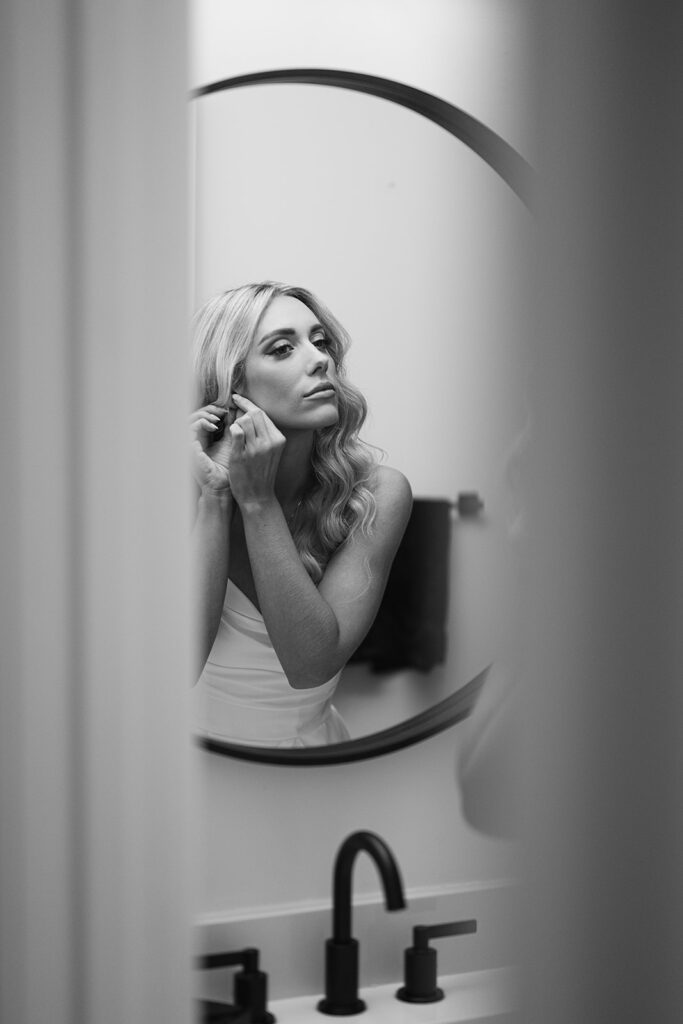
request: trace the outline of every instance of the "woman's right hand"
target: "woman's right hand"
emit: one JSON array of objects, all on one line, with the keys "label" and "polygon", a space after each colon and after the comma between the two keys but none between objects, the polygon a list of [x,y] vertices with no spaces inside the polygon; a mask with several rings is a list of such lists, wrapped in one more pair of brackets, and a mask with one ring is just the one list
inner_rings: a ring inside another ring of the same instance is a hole
[{"label": "woman's right hand", "polygon": [[[190,416],[192,468],[195,479],[202,490],[208,490],[217,493],[230,493],[229,463],[232,438],[227,420],[228,411],[220,406],[209,404],[194,411]],[[219,440],[214,439],[219,432]]]}]

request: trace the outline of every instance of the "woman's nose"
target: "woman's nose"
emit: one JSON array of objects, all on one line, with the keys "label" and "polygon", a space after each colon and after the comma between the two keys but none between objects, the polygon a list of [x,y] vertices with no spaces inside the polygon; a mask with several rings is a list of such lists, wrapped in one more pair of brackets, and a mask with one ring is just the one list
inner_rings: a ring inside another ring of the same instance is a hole
[{"label": "woman's nose", "polygon": [[312,353],[310,363],[310,372],[314,372],[320,369],[327,369],[330,359],[329,354],[315,346],[311,345]]}]

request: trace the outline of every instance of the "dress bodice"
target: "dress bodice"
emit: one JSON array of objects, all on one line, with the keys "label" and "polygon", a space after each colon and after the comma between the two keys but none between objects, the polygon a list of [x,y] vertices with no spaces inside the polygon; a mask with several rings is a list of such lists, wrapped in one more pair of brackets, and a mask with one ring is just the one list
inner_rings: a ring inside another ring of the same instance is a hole
[{"label": "dress bodice", "polygon": [[319,687],[297,690],[289,684],[269,637],[264,619],[256,607],[233,582],[229,580],[219,627],[210,655],[194,691],[195,725],[199,732],[208,737],[259,746],[303,747],[338,742],[350,738],[347,729],[331,703],[341,672]]}]

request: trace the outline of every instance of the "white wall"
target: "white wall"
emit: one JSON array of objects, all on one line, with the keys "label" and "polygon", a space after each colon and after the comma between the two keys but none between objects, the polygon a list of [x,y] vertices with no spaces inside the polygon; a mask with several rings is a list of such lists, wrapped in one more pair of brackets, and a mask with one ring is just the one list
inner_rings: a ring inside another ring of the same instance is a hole
[{"label": "white wall", "polygon": [[[416,495],[454,497],[459,490],[480,489],[488,508],[483,522],[455,526],[449,665],[431,677],[431,696],[439,696],[487,664],[495,654],[509,516],[504,472],[511,443],[525,422],[519,359],[519,293],[525,213],[508,188],[471,152],[423,118],[378,100],[336,90],[299,86],[259,87],[202,99],[195,118],[199,154],[195,285],[198,302],[224,287],[267,276],[300,282],[319,292],[353,333],[351,372],[368,395],[372,414],[367,437],[388,449],[389,462],[406,471]],[[203,914],[217,917],[276,903],[328,899],[334,850],[347,833],[359,827],[375,828],[393,844],[410,888],[496,879],[509,873],[508,850],[473,833],[460,818],[453,776],[458,729],[414,749],[358,765],[298,770],[227,762],[213,755],[200,755],[205,791]],[[459,105],[518,146],[528,137],[522,113],[523,28],[509,4],[491,3],[257,3],[198,3],[195,15],[193,81],[197,85],[244,72],[281,67],[339,67],[383,75],[430,90]],[[358,891],[377,891],[376,878],[359,865]],[[294,170],[284,165],[283,151],[301,158]],[[315,123],[313,154],[308,124]]]},{"label": "white wall", "polygon": [[189,650],[188,484],[186,459],[187,339],[186,25],[183,3],[116,4],[21,3],[2,4],[0,35],[2,190],[2,449],[0,558],[3,595],[0,622],[1,690],[0,1019],[18,1024],[113,1024],[190,1019],[190,763],[187,737]]}]

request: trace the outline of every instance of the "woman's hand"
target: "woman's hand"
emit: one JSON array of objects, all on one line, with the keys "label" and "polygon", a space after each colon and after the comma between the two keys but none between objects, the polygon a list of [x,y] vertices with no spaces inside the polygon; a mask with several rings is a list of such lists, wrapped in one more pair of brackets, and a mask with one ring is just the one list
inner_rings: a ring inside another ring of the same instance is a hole
[{"label": "woman's hand", "polygon": [[[201,489],[219,493],[230,493],[230,452],[232,445],[232,436],[227,428],[220,437],[220,430],[227,417],[227,410],[219,406],[211,404],[194,411],[190,416],[192,468],[194,476]],[[219,434],[219,440],[215,440],[215,434]]]},{"label": "woman's hand", "polygon": [[272,501],[275,497],[275,478],[286,439],[263,410],[241,396],[233,395],[233,401],[240,411],[229,431],[232,441],[229,464],[230,484],[234,498],[242,508],[251,504],[258,505]]}]

